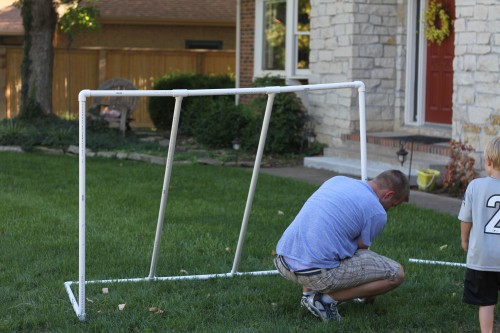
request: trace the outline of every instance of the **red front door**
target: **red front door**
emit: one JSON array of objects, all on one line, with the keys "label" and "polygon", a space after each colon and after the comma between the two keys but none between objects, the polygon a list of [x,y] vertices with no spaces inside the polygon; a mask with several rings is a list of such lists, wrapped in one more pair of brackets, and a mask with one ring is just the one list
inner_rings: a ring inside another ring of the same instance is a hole
[{"label": "red front door", "polygon": [[[428,42],[427,49],[426,88],[426,99],[425,122],[445,124],[451,124],[452,116],[453,73],[454,43],[454,30],[452,26],[450,27],[451,33],[440,45]],[[437,0],[442,3],[452,22],[455,20],[455,0]]]}]

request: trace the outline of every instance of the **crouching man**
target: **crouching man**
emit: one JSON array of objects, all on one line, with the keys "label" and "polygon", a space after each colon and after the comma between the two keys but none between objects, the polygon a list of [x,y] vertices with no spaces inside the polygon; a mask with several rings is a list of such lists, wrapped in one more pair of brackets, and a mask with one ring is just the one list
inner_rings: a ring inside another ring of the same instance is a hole
[{"label": "crouching man", "polygon": [[409,184],[407,176],[397,170],[387,170],[367,182],[343,176],[337,176],[328,180],[309,198],[293,221],[285,231],[278,243],[276,251],[275,265],[281,275],[285,278],[299,284],[304,288],[300,304],[307,309],[315,316],[325,321],[341,320],[337,305],[342,302],[359,298],[369,302],[376,296],[387,292],[399,286],[404,280],[403,267],[398,263],[367,249],[383,230],[387,222],[387,210],[408,200],[409,194]]}]

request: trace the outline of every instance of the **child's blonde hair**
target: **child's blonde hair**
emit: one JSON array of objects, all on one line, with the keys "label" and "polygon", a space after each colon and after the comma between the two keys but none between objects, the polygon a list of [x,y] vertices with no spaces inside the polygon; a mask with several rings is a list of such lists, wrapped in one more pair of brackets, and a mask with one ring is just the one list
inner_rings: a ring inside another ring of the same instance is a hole
[{"label": "child's blonde hair", "polygon": [[489,159],[490,159],[493,164],[493,168],[497,170],[500,170],[500,135],[499,135],[490,140],[485,149],[485,157]]}]

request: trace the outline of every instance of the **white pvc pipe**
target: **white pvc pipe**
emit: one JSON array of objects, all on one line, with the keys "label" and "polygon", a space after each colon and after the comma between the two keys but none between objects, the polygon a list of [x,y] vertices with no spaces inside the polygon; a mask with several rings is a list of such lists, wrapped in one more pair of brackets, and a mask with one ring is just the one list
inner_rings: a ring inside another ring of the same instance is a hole
[{"label": "white pvc pipe", "polygon": [[79,303],[77,315],[80,320],[85,320],[85,258],[86,254],[85,252],[86,216],[86,204],[85,200],[86,196],[86,114],[85,103],[86,99],[82,91],[79,95],[79,121],[80,125],[79,130],[79,282]]},{"label": "white pvc pipe", "polygon": [[439,265],[454,266],[462,267],[466,267],[466,264],[464,263],[449,262],[432,260],[427,260],[410,258],[409,261],[409,262],[425,264]]},{"label": "white pvc pipe", "polygon": [[[277,275],[279,271],[275,270],[270,270],[266,271],[253,271],[249,272],[223,273],[206,274],[192,275],[177,276],[155,277],[152,279],[148,277],[138,278],[113,279],[93,280],[86,281],[85,284],[106,284],[117,283],[140,282],[163,281],[197,280],[205,280],[215,278],[229,278],[237,276],[256,276]],[[65,281],[66,290],[70,289],[70,286],[74,284],[78,284],[78,281]]]},{"label": "white pvc pipe", "polygon": [[183,98],[182,96],[177,96],[175,102],[174,113],[167,156],[166,167],[163,186],[156,232],[152,257],[150,269],[149,278],[153,278],[156,274],[157,263],[162,233],[163,228],[166,204],[168,196],[169,187],[174,155],[175,151],[177,134],[179,121],[182,102]]},{"label": "white pvc pipe", "polygon": [[85,317],[81,318],[80,315],[80,309],[77,301],[76,300],[72,290],[71,289],[71,285],[73,284],[80,283],[78,282],[69,282],[69,281],[64,283],[65,289],[70,299],[70,301],[76,314],[80,320],[85,320]]},{"label": "white pvc pipe", "polygon": [[258,88],[242,88],[212,89],[184,90],[186,89],[172,90],[83,90],[79,93],[87,97],[124,96],[135,96],[139,97],[143,96],[152,97],[175,97],[180,96],[184,97],[193,96],[210,96],[244,94],[259,94],[280,93],[304,91],[310,91],[334,89],[347,88],[358,88],[365,85],[359,81],[353,82],[321,84],[294,86],[256,87]]},{"label": "white pvc pipe", "polygon": [[360,158],[361,164],[361,180],[366,181],[368,180],[367,175],[367,164],[366,131],[366,122],[365,99],[365,86],[363,82],[357,81],[358,87],[359,104],[359,108],[360,128],[359,127],[360,135],[360,154],[361,154]]},{"label": "white pvc pipe", "polygon": [[249,218],[257,182],[262,158],[272,110],[273,103],[275,97],[275,93],[270,93],[268,97],[266,108],[264,115],[263,123],[256,157],[248,195],[239,237],[232,268],[231,273],[236,273],[241,259],[241,255],[242,251]]}]

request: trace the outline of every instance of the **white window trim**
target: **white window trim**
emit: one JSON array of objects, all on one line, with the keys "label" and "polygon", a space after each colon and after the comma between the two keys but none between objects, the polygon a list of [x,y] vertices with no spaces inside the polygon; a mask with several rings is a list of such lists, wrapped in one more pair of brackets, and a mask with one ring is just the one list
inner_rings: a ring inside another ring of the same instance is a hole
[{"label": "white window trim", "polygon": [[[311,75],[310,69],[300,69],[296,67],[298,60],[298,48],[297,35],[306,35],[304,32],[299,32],[298,28],[298,24],[297,17],[298,19],[299,1],[297,0],[292,1],[288,1],[287,6],[287,14],[293,24],[290,34],[287,32],[287,37],[291,40],[287,41],[287,46],[290,45],[292,46],[286,48],[286,54],[287,60],[286,64],[289,68],[286,69],[287,77],[292,78],[307,78]],[[290,2],[293,2],[293,5],[289,5]],[[311,36],[310,35],[310,31],[307,35]]]},{"label": "white window trim", "polygon": [[[285,64],[285,70],[263,70],[262,62],[263,48],[264,42],[262,36],[263,36],[264,18],[264,2],[267,0],[256,0],[255,15],[255,21],[254,56],[254,77],[262,77],[269,75],[293,79],[308,79],[311,73],[309,69],[296,69],[295,66],[297,62],[297,46],[294,38],[300,33],[297,30],[297,23],[298,1],[294,0],[286,0],[287,12],[286,40],[285,45],[285,55],[286,59]],[[287,23],[292,22],[292,24]]]},{"label": "white window trim", "polygon": [[[410,125],[421,126],[425,124],[425,108],[426,66],[427,45],[425,35],[425,29],[421,23],[418,39],[416,33],[411,33],[416,31],[416,19],[414,14],[417,8],[417,0],[409,0],[407,11],[408,22],[407,27],[407,37],[406,82],[405,105],[405,124]],[[419,55],[417,59],[413,46],[418,41],[419,44]],[[416,97],[417,103],[416,121],[413,120],[414,108],[414,101]],[[424,17],[426,5],[422,5],[420,9],[420,17]],[[417,96],[415,96],[415,78],[417,79],[416,83],[417,87]],[[418,73],[414,70],[416,62],[418,62]]]}]

